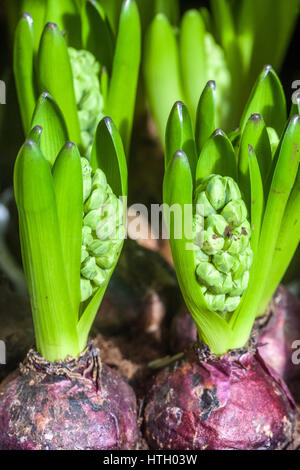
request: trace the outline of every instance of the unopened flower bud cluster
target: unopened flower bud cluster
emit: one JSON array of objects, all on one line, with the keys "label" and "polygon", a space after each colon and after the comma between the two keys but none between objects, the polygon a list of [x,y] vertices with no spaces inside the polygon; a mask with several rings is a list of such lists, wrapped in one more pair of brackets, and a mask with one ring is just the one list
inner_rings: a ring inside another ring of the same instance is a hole
[{"label": "unopened flower bud cluster", "polygon": [[106,179],[104,172],[100,168],[93,172],[87,159],[82,158],[83,190],[83,196],[84,206],[82,236],[81,267],[81,301],[85,301],[92,296],[96,289],[102,286],[107,282],[111,269],[114,265],[120,252],[125,235],[125,227],[123,221],[124,214],[122,201],[114,194]]},{"label": "unopened flower bud cluster", "polygon": [[238,186],[232,178],[215,175],[211,175],[202,181],[195,193],[195,211],[193,219],[194,247],[194,252],[196,264],[196,276],[207,304],[213,310],[223,314],[234,311],[239,305],[241,296],[248,286],[249,278],[249,272],[253,258],[252,250],[250,245],[251,229],[247,217],[247,209],[243,200]]}]

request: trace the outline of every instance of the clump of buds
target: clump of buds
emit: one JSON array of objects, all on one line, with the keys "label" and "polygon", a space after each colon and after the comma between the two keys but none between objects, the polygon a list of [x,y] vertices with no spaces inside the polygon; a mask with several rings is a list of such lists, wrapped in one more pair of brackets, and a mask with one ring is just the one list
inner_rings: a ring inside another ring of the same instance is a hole
[{"label": "clump of buds", "polygon": [[111,269],[117,261],[125,235],[125,229],[123,221],[123,206],[120,198],[119,200],[107,182],[104,172],[99,167],[94,173],[87,159],[81,158],[82,171],[83,175],[83,197],[84,203],[81,258],[81,301],[84,301],[91,297],[95,291],[106,283],[110,275]]},{"label": "clump of buds", "polygon": [[215,311],[227,313],[234,311],[239,305],[241,296],[248,286],[250,270],[253,258],[252,250],[250,245],[251,229],[247,217],[247,209],[237,184],[232,178],[215,175],[210,175],[204,179],[195,192],[194,237],[194,241],[196,264],[196,275],[206,302]]}]

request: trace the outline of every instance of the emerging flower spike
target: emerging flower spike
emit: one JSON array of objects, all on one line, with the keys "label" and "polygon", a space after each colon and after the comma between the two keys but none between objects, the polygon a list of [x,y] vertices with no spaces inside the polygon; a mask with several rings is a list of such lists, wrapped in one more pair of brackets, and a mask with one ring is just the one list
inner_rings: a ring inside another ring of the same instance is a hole
[{"label": "emerging flower spike", "polygon": [[121,200],[116,197],[106,180],[106,176],[102,170],[98,168],[94,173],[86,158],[81,158],[82,171],[83,177],[83,196],[84,204],[82,238],[81,265],[81,300],[82,302],[90,298],[97,289],[105,284],[109,276],[111,269],[116,262],[121,249],[125,234],[125,227],[123,221],[123,206]]},{"label": "emerging flower spike", "polygon": [[196,275],[206,302],[211,309],[221,314],[234,311],[239,305],[241,296],[248,286],[249,278],[249,271],[252,265],[253,255],[250,244],[251,230],[247,217],[247,210],[238,186],[231,177],[224,177],[217,175],[210,175],[204,179],[195,191],[195,211],[193,219],[194,251],[196,262]]},{"label": "emerging flower spike", "polygon": [[93,140],[98,122],[104,115],[104,100],[100,90],[99,74],[100,70],[100,65],[96,60],[93,54],[85,50],[79,50],[69,47],[68,49],[72,71],[75,95],[78,112],[82,143],[83,148],[86,156],[90,155]]}]

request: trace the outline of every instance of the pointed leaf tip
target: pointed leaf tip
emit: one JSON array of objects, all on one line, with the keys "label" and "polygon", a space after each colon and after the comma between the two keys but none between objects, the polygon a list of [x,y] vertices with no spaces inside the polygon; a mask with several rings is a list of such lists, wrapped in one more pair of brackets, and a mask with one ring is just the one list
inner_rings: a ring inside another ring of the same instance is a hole
[{"label": "pointed leaf tip", "polygon": [[213,136],[220,136],[218,135],[222,136],[225,136],[224,131],[221,129],[216,129],[213,134]]},{"label": "pointed leaf tip", "polygon": [[214,90],[213,91],[217,90],[216,89],[216,82],[213,80],[209,80],[206,85],[206,87],[208,87]]},{"label": "pointed leaf tip", "polygon": [[26,20],[31,28],[33,25],[33,20],[30,14],[26,12],[25,12],[22,14],[22,18]]},{"label": "pointed leaf tip", "polygon": [[59,29],[58,25],[57,24],[52,22],[48,22],[45,27],[45,29],[49,30],[53,30],[54,31]]},{"label": "pointed leaf tip", "polygon": [[262,120],[262,116],[260,114],[256,113],[255,113],[251,115],[249,119],[250,120],[254,122],[260,122]]}]

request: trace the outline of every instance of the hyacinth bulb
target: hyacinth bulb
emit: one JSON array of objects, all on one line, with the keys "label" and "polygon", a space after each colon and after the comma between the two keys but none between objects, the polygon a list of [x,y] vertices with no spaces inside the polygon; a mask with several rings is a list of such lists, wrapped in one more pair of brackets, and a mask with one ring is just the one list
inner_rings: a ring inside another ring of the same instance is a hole
[{"label": "hyacinth bulb", "polygon": [[232,178],[215,175],[210,175],[201,182],[195,193],[195,209],[193,221],[194,247],[196,266],[196,276],[208,306],[213,310],[222,314],[234,311],[239,305],[241,296],[248,286],[249,278],[249,271],[252,265],[253,255],[250,244],[251,230],[247,217],[247,210],[238,186]]},{"label": "hyacinth bulb", "polygon": [[117,259],[125,236],[125,229],[123,221],[123,205],[121,200],[117,198],[107,182],[105,174],[101,169],[97,169],[94,173],[87,159],[81,158],[83,178],[83,190],[84,208],[82,234],[81,269],[81,301],[85,301],[92,296],[96,289],[102,286],[107,282],[110,271]]},{"label": "hyacinth bulb", "polygon": [[100,66],[93,54],[85,50],[79,50],[69,47],[68,49],[72,71],[74,88],[78,112],[82,143],[85,155],[89,157],[93,140],[98,123],[104,115],[104,100],[100,90],[99,74],[100,70]]}]

